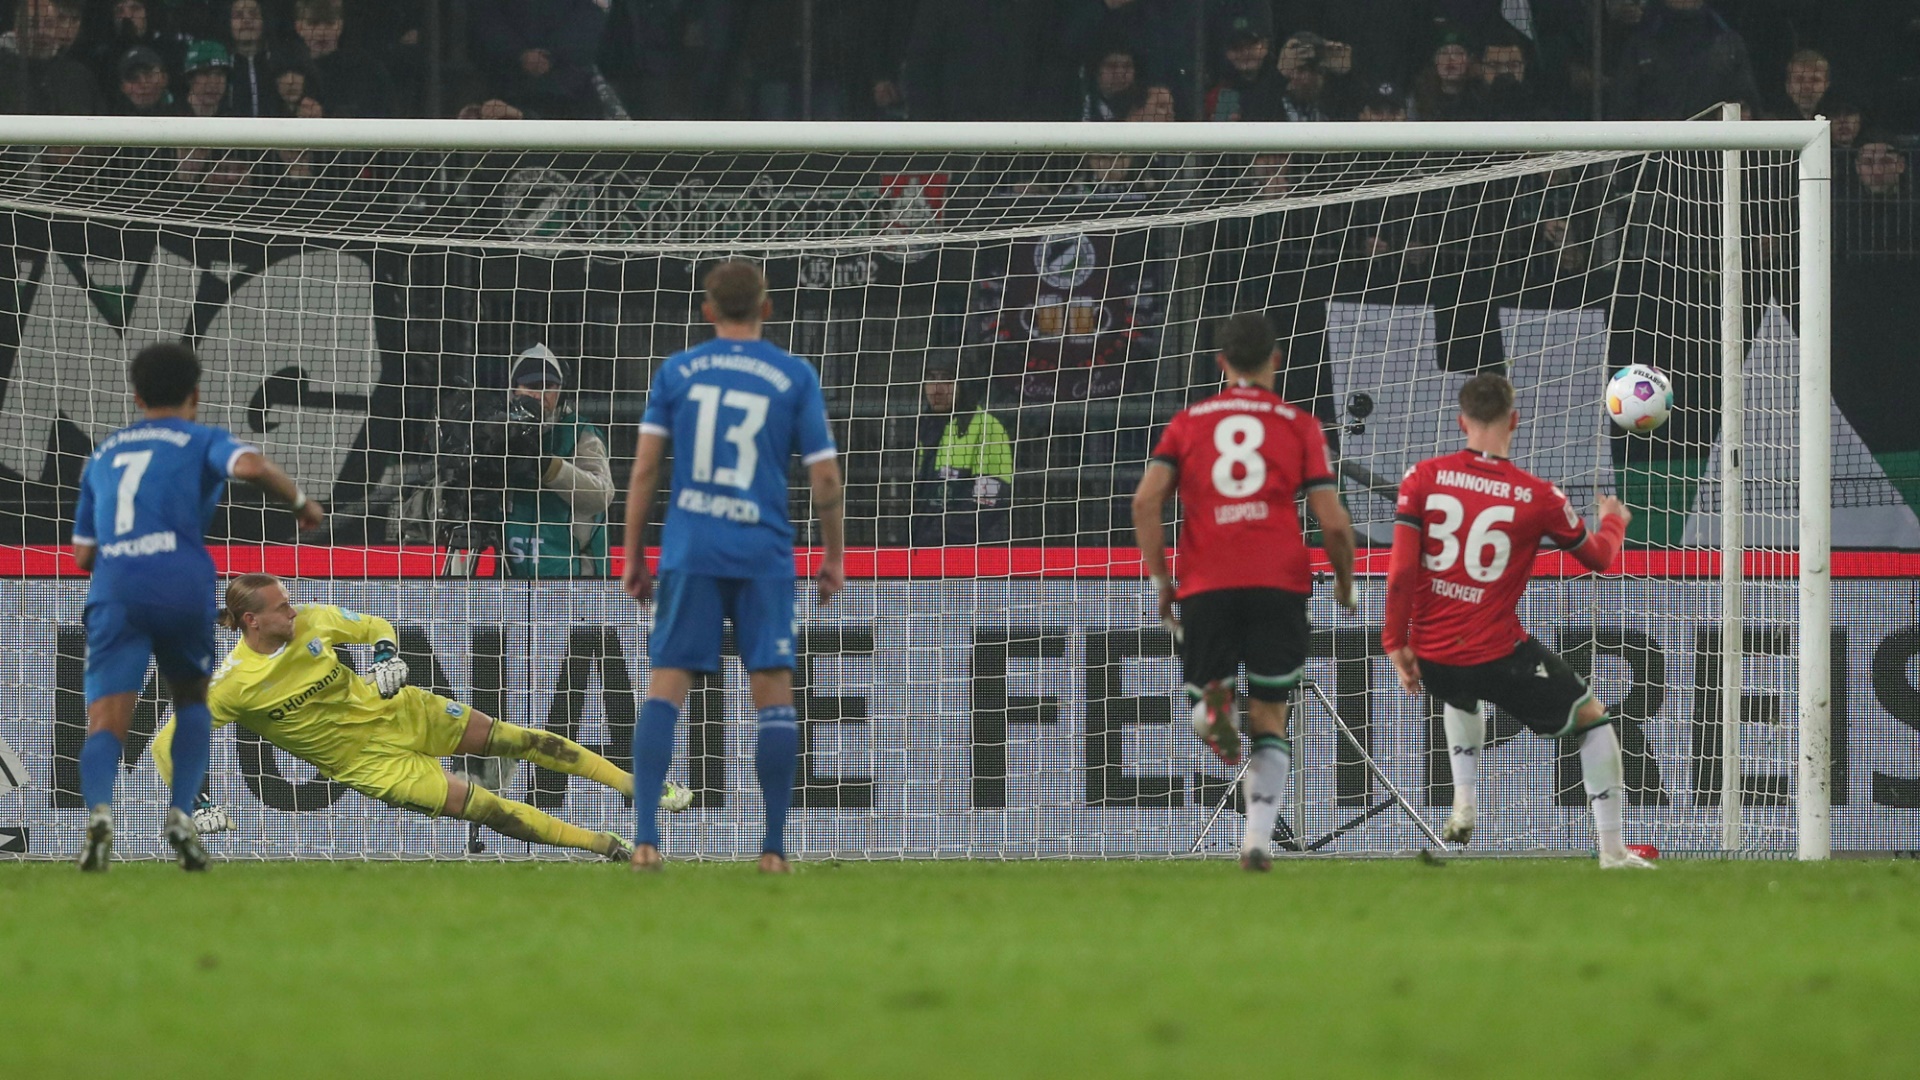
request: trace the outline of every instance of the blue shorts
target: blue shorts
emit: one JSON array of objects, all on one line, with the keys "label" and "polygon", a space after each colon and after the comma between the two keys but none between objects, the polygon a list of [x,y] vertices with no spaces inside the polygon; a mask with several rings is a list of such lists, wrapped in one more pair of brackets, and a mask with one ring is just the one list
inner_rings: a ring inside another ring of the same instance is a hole
[{"label": "blue shorts", "polygon": [[656,589],[656,620],[647,648],[651,667],[707,673],[720,672],[724,619],[732,622],[739,654],[748,671],[794,667],[795,617],[794,578],[725,578],[669,571],[660,574]]},{"label": "blue shorts", "polygon": [[86,703],[119,693],[138,692],[144,688],[149,657],[156,661],[159,673],[170,682],[209,678],[215,660],[214,611],[211,603],[200,609],[136,605],[92,600],[85,607],[84,620],[87,633],[87,653],[84,682]]}]

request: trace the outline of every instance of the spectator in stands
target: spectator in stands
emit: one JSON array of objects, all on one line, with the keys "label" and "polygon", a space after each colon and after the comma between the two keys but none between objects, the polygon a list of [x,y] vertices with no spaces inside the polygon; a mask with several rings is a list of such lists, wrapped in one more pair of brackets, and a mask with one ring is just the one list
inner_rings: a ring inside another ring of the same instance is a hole
[{"label": "spectator in stands", "polygon": [[232,0],[228,8],[226,43],[231,63],[224,111],[226,115],[249,117],[277,117],[289,115],[273,86],[273,75],[279,63],[266,35],[266,22],[261,0]]},{"label": "spectator in stands", "polygon": [[1479,86],[1467,37],[1459,29],[1448,27],[1443,29],[1426,68],[1416,77],[1408,109],[1409,118],[1416,121],[1461,121],[1481,118],[1483,109]]},{"label": "spectator in stands", "polygon": [[81,0],[24,0],[14,10],[14,28],[0,38],[0,112],[69,115],[91,114],[101,112],[101,96],[97,81],[87,67],[71,55],[80,33],[83,13]]},{"label": "spectator in stands", "polygon": [[1868,136],[1855,155],[1854,170],[1860,194],[1869,199],[1891,199],[1903,197],[1907,191],[1906,175],[1907,167],[1906,157],[1885,136]]},{"label": "spectator in stands", "polygon": [[1141,60],[1140,81],[1165,86],[1175,92],[1179,115],[1194,116],[1192,98],[1195,88],[1196,17],[1194,0],[1062,0],[1063,40],[1067,56],[1085,56],[1101,42],[1121,41],[1127,43]]},{"label": "spectator in stands", "polygon": [[969,545],[1007,541],[1009,533],[1014,465],[1013,445],[1004,424],[987,410],[978,393],[971,390],[961,401],[957,379],[957,350],[944,350],[928,359],[922,389],[922,406],[916,429],[911,532],[915,546]]},{"label": "spectator in stands", "polygon": [[231,61],[225,48],[216,41],[196,41],[189,46],[183,61],[186,115],[205,117],[223,115],[223,106],[227,97]]},{"label": "spectator in stands", "polygon": [[1272,56],[1273,34],[1271,17],[1263,7],[1248,7],[1221,26],[1218,34],[1223,48],[1217,67],[1219,76],[1210,89],[1204,104],[1203,118],[1210,121],[1235,121],[1254,118],[1277,111],[1274,106],[1262,105],[1277,96],[1277,72]]},{"label": "spectator in stands", "polygon": [[272,73],[273,85],[284,115],[302,118],[317,118],[325,115],[324,107],[310,91],[316,82],[312,66],[302,59],[291,59],[278,66]]},{"label": "spectator in stands", "polygon": [[1830,63],[1824,55],[1813,49],[1803,49],[1794,53],[1786,65],[1785,73],[1784,96],[1777,100],[1772,112],[1781,119],[1807,120],[1827,113],[1826,100],[1832,84]]},{"label": "spectator in stands", "polygon": [[148,0],[114,0],[103,13],[105,25],[97,25],[89,35],[93,42],[86,50],[104,88],[118,83],[117,63],[133,46],[144,46],[159,54],[170,76],[179,73],[188,47],[194,38],[169,26]]},{"label": "spectator in stands", "polygon": [[1529,79],[1528,55],[1521,39],[1512,36],[1488,43],[1482,51],[1479,68],[1482,85],[1481,115],[1486,119],[1501,121],[1533,121],[1559,118],[1549,90],[1537,85]]},{"label": "spectator in stands", "polygon": [[1826,114],[1831,124],[1830,135],[1831,144],[1836,150],[1853,148],[1861,135],[1864,121],[1863,111],[1852,102],[1837,95],[1831,95],[1825,105]]},{"label": "spectator in stands", "polygon": [[118,85],[116,98],[112,103],[112,111],[121,115],[150,116],[180,115],[182,110],[169,91],[170,80],[164,62],[159,54],[147,46],[139,45],[128,50],[117,65]]},{"label": "spectator in stands", "polygon": [[1274,15],[1275,28],[1282,33],[1310,31],[1326,39],[1351,44],[1352,75],[1363,93],[1377,93],[1383,85],[1407,87],[1423,61],[1431,37],[1433,16],[1428,0],[1276,0]]},{"label": "spectator in stands", "polygon": [[1096,52],[1082,70],[1084,89],[1079,119],[1083,121],[1112,121],[1124,119],[1139,86],[1137,57],[1131,48],[1122,43],[1116,42]]},{"label": "spectator in stands", "polygon": [[600,119],[609,117],[596,60],[606,22],[606,8],[593,0],[473,0],[468,7],[468,46],[493,95],[543,116],[579,119]]},{"label": "spectator in stands", "polygon": [[1283,120],[1299,122],[1313,122],[1351,118],[1347,102],[1345,73],[1351,69],[1351,49],[1343,43],[1330,42],[1314,33],[1302,31],[1291,34],[1280,50],[1276,65],[1282,83],[1277,103],[1279,115],[1265,115],[1258,107],[1247,115],[1248,120]]},{"label": "spectator in stands", "polygon": [[[1028,0],[922,0],[907,44],[903,73],[909,115],[916,120],[1023,120],[1056,118],[1067,113],[1061,87],[1068,86],[1042,49],[1044,22],[1040,5]],[[1089,50],[1083,47],[1067,55],[1084,57]]]},{"label": "spectator in stands", "polygon": [[296,0],[294,7],[294,30],[304,45],[314,78],[306,79],[305,96],[315,99],[330,117],[391,117],[394,113],[395,92],[388,71],[371,55],[358,49],[341,46],[345,18],[341,0]]},{"label": "spectator in stands", "polygon": [[1727,22],[1705,5],[1705,0],[1662,0],[1659,11],[1649,7],[1637,31],[1626,43],[1614,72],[1609,117],[1617,119],[1686,119],[1724,101],[1740,103],[1749,110],[1756,109],[1760,98],[1746,44]]}]

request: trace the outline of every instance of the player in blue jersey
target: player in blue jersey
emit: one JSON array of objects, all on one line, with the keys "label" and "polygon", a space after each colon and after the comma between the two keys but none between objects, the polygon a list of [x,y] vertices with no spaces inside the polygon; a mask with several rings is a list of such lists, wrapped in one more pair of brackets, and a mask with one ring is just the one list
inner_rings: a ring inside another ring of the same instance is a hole
[{"label": "player in blue jersey", "polygon": [[[720,672],[723,622],[731,620],[758,714],[757,776],[765,801],[766,826],[759,866],[764,873],[786,873],[784,826],[791,799],[799,737],[791,690],[795,647],[793,527],[788,516],[788,468],[796,452],[806,469],[826,551],[816,584],[823,604],[844,586],[844,529],[842,484],[817,373],[809,363],[761,339],[762,323],[773,314],[764,277],[755,265],[731,260],[706,275],[703,314],[716,327],[715,339],[667,358],[655,377],[644,416],[627,502],[625,589],[642,604],[659,601],[649,642],[650,680],[634,738],[638,813],[634,869],[653,870],[663,865],[654,803],[673,756],[676,724],[695,674]],[[645,564],[643,538],[669,441],[675,450],[657,588]]]},{"label": "player in blue jersey", "polygon": [[84,872],[108,869],[113,831],[111,804],[128,726],[151,658],[167,683],[176,717],[172,798],[162,834],[188,870],[203,870],[208,859],[190,816],[207,771],[211,725],[206,693],[214,657],[215,569],[203,539],[228,478],[249,481],[290,504],[302,529],[318,527],[323,510],[255,448],[218,429],[196,423],[200,364],[192,350],[174,343],[143,348],[130,365],[130,382],[144,419],[107,437],[96,448],[84,469],[72,533],[76,562],[92,574],[85,610],[87,647],[84,683],[90,729],[79,757],[83,798],[91,813],[78,863]]}]

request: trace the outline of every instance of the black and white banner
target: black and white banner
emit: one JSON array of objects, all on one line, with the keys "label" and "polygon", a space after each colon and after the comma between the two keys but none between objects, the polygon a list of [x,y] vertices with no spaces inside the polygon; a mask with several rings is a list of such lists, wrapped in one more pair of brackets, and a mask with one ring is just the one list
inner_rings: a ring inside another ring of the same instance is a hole
[{"label": "black and white banner", "polygon": [[[855,582],[832,607],[816,610],[802,589],[800,703],[806,738],[790,844],[801,856],[1151,856],[1186,852],[1230,776],[1188,732],[1167,633],[1151,623],[1148,590],[1138,581],[940,579]],[[643,646],[650,623],[609,583],[296,582],[296,598],[378,612],[397,623],[416,681],[515,722],[563,732],[625,764],[646,669]],[[1523,616],[1541,639],[1568,654],[1620,719],[1628,755],[1629,837],[1675,850],[1718,846],[1720,707],[1717,582],[1590,579],[1536,581]],[[1838,581],[1833,588],[1833,845],[1839,849],[1920,849],[1920,591],[1908,581]],[[0,582],[0,634],[13,645],[0,665],[0,737],[17,752],[21,786],[0,792],[0,827],[30,829],[34,856],[68,856],[83,823],[76,758],[84,735],[82,582]],[[242,857],[459,856],[467,827],[387,809],[327,782],[250,733],[228,727],[215,735],[213,790],[239,825],[215,849]],[[1436,824],[1451,799],[1443,742],[1426,702],[1402,694],[1377,646],[1380,585],[1363,582],[1362,616],[1345,616],[1316,598],[1310,671],[1408,799]],[[1742,735],[1746,818],[1754,847],[1792,850],[1797,638],[1792,582],[1750,582]],[[720,688],[696,691],[680,732],[673,776],[699,791],[695,809],[668,820],[669,852],[729,857],[758,851],[760,802],[752,771],[753,719],[737,658]],[[1575,756],[1497,716],[1483,763],[1481,848],[1582,850],[1592,843]],[[1317,704],[1297,716],[1307,832],[1317,836],[1349,821],[1380,795]],[[164,793],[145,750],[160,710],[143,700],[120,786],[122,851],[153,854]],[[608,790],[522,765],[506,789],[578,824],[631,833],[632,813]],[[1331,852],[1405,850],[1421,842],[1405,817],[1390,811],[1342,836]],[[1229,811],[1209,839],[1215,847],[1236,843],[1240,817]],[[527,847],[493,837],[490,852],[520,855]]]}]

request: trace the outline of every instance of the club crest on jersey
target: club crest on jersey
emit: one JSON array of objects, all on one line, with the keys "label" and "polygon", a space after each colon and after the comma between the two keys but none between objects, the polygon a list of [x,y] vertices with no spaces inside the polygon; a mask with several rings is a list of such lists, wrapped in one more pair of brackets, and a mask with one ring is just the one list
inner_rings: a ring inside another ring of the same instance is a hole
[{"label": "club crest on jersey", "polygon": [[307,650],[313,658],[318,658],[324,653],[324,647],[318,639],[308,641]]},{"label": "club crest on jersey", "polygon": [[450,702],[444,707],[447,714],[454,717],[459,717],[463,711],[463,706],[457,702]]}]

